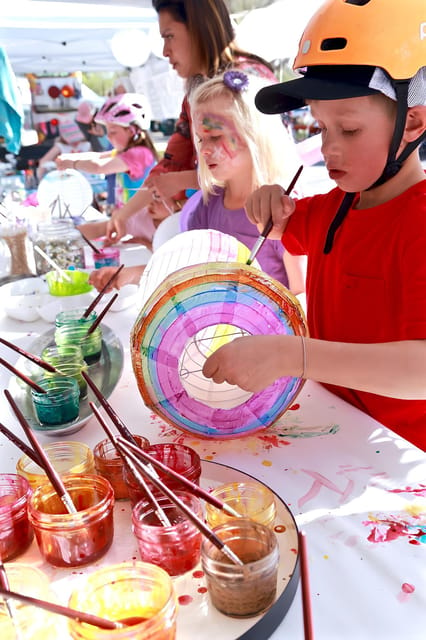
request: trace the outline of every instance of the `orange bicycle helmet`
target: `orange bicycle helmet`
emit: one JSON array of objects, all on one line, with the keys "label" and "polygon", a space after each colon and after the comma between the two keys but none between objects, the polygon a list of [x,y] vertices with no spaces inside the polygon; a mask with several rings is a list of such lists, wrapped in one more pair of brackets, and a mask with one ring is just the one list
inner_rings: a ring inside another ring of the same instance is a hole
[{"label": "orange bicycle helmet", "polygon": [[326,0],[306,26],[300,41],[298,53],[294,62],[294,69],[316,65],[365,65],[382,68],[394,79],[410,79],[426,62],[426,6],[424,0]]},{"label": "orange bicycle helmet", "polygon": [[[376,68],[383,69],[387,78],[398,81],[411,79],[426,63],[426,19],[425,0],[333,0],[326,0],[310,20],[301,37],[298,51],[293,67],[304,73],[302,77],[262,89],[256,99],[257,108],[266,113],[282,113],[304,105],[306,99],[340,99],[384,92],[379,85],[370,84]],[[420,104],[426,100],[426,79],[419,78],[422,83]]]},{"label": "orange bicycle helmet", "polygon": [[[404,130],[409,105],[426,104],[426,0],[326,0],[310,20],[301,37],[294,67],[304,73],[300,78],[261,89],[256,97],[256,106],[264,113],[281,113],[303,106],[307,100],[333,100],[364,96],[376,93],[383,93],[396,101],[397,107],[395,126],[386,164],[381,176],[369,189],[376,187],[390,179],[398,172],[406,159],[426,137],[426,132],[408,144],[397,157]],[[325,254],[331,251],[335,233],[343,221],[353,201],[355,194],[347,193],[329,231],[324,249]]]}]

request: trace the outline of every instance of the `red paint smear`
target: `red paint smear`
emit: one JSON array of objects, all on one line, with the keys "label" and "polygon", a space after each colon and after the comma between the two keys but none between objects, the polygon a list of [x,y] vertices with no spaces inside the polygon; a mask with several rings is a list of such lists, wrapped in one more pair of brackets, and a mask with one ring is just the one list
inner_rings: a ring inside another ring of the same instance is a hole
[{"label": "red paint smear", "polygon": [[290,406],[287,410],[295,411],[299,409],[300,409],[300,404],[296,403],[294,405]]},{"label": "red paint smear", "polygon": [[297,554],[297,550],[294,548],[292,548],[289,550],[295,554]]},{"label": "red paint smear", "polygon": [[203,577],[204,576],[204,572],[200,570],[196,570],[198,571],[194,571],[192,575],[194,578],[199,579]]},{"label": "red paint smear", "polygon": [[208,591],[206,587],[201,587],[197,589],[198,593],[203,594],[204,594]]},{"label": "red paint smear", "polygon": [[275,435],[260,435],[262,436],[258,436],[260,441],[264,442],[266,446],[265,445],[265,450],[268,450],[274,447],[277,448],[284,446],[290,445],[291,443],[287,441],[282,439]]},{"label": "red paint smear", "polygon": [[415,590],[415,586],[408,583],[403,583],[401,588],[404,593],[409,594],[413,593]]},{"label": "red paint smear", "polygon": [[416,495],[422,496],[426,497],[426,485],[421,484],[420,483],[418,487],[409,487],[409,486],[402,489],[398,489],[388,490],[388,492],[393,493],[413,493]]},{"label": "red paint smear", "polygon": [[367,526],[373,527],[367,539],[370,542],[375,543],[392,541],[401,537],[405,537],[409,538],[408,542],[414,544],[421,542],[415,539],[418,537],[423,537],[425,532],[421,529],[415,530],[413,526],[404,522],[396,522],[388,520],[380,520],[376,522],[367,521],[363,523]]},{"label": "red paint smear", "polygon": [[192,596],[188,595],[183,595],[178,597],[178,601],[180,605],[186,605],[190,604],[193,600]]}]

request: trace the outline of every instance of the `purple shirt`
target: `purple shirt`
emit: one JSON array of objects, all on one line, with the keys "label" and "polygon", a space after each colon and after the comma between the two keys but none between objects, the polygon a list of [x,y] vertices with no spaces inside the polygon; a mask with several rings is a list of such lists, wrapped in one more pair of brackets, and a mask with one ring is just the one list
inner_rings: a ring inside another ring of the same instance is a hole
[{"label": "purple shirt", "polygon": [[[251,250],[259,236],[259,230],[248,219],[244,208],[234,210],[226,209],[223,202],[223,189],[216,188],[218,195],[210,195],[207,204],[203,203],[201,190],[193,195],[186,203],[181,214],[181,225],[182,231],[200,229],[212,229],[233,236]],[[281,283],[288,287],[288,279],[283,262],[283,246],[280,240],[266,240],[262,247],[257,255],[257,259],[263,271]]]}]

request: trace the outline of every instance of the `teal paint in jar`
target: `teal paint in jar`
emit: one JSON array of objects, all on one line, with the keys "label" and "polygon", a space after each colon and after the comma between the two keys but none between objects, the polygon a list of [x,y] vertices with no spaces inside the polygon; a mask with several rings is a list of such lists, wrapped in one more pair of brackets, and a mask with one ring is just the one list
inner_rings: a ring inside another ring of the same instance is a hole
[{"label": "teal paint in jar", "polygon": [[58,313],[55,318],[55,324],[56,328],[66,325],[86,327],[87,331],[93,323],[97,317],[96,311],[92,311],[87,317],[83,317],[86,310],[85,308],[75,308],[70,310],[65,310]]},{"label": "teal paint in jar", "polygon": [[80,390],[76,378],[67,378],[55,377],[53,378],[45,378],[39,381],[39,386],[46,390],[46,393],[38,392],[32,389],[31,394],[37,418],[41,425],[47,426],[64,424],[76,420],[79,415],[79,406]]}]

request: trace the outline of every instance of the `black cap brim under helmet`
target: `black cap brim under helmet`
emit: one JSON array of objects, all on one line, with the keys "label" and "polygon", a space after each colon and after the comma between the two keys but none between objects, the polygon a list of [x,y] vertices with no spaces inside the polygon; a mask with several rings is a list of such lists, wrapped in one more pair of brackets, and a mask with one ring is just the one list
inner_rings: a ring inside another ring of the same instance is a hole
[{"label": "black cap brim under helmet", "polygon": [[379,93],[379,91],[368,87],[375,69],[371,66],[345,65],[325,65],[308,67],[305,73],[299,78],[285,82],[272,85],[261,89],[257,94],[255,100],[256,107],[262,112],[268,114],[274,114],[281,113],[302,107],[306,104],[306,100],[332,100],[359,97]]}]

